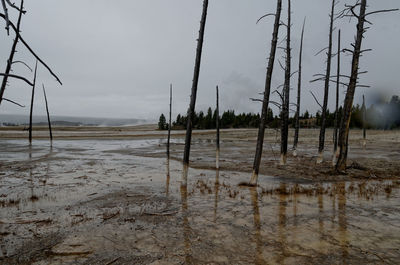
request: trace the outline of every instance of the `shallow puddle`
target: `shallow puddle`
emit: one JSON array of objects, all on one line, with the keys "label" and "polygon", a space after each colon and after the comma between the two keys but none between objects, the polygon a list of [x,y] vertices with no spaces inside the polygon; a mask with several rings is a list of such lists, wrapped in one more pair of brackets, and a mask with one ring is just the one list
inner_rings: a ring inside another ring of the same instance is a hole
[{"label": "shallow puddle", "polygon": [[260,176],[259,186],[255,188],[243,187],[238,184],[249,179],[251,174],[238,172],[189,169],[188,186],[181,188],[182,165],[178,162],[165,159],[138,157],[135,150],[154,145],[163,144],[158,140],[97,140],[55,141],[51,148],[46,141],[35,141],[31,148],[23,140],[0,140],[0,264],[251,264],[369,264],[384,263],[395,264],[400,258],[400,196],[398,180],[317,183],[264,176]]}]

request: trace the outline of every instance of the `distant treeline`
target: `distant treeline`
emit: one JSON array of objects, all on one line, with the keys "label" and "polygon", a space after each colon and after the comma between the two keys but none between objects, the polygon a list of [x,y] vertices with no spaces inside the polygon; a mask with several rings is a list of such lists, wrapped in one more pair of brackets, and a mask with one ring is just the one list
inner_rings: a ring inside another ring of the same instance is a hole
[{"label": "distant treeline", "polygon": [[[391,129],[400,128],[400,100],[399,96],[393,96],[389,102],[380,103],[376,105],[372,105],[366,109],[366,127],[369,129]],[[229,110],[220,114],[220,124],[221,128],[258,128],[260,121],[260,114],[246,113],[235,114],[235,110]],[[215,129],[216,125],[216,111],[209,107],[206,114],[202,111],[196,112],[193,121],[194,129]],[[319,127],[322,121],[320,111],[313,115],[306,111],[300,116],[300,127],[307,128]],[[363,115],[362,106],[356,105],[353,109],[350,126],[352,128],[362,128],[363,122]],[[280,117],[273,114],[273,111],[269,108],[267,118],[267,127],[272,128],[280,128]],[[172,123],[172,129],[186,129],[187,116],[178,114],[176,118]],[[161,114],[158,125],[159,130],[168,130],[168,123],[164,114]],[[331,112],[327,109],[327,127],[334,127],[335,116],[335,112]],[[290,124],[293,128],[294,122],[294,116],[289,119]],[[339,108],[339,122],[341,118],[342,108]]]}]

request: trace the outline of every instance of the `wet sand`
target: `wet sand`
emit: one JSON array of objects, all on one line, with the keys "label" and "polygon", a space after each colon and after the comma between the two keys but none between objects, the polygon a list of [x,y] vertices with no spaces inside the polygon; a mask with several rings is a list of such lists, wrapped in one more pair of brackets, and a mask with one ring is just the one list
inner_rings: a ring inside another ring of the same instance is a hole
[{"label": "wet sand", "polygon": [[287,168],[278,166],[278,148],[275,131],[268,131],[259,184],[256,188],[240,187],[238,183],[249,180],[256,134],[255,130],[226,130],[222,132],[221,157],[221,171],[215,171],[214,133],[210,131],[196,132],[193,140],[192,161],[187,189],[180,189],[182,167],[180,161],[184,132],[173,132],[172,160],[165,159],[165,133],[142,128],[104,128],[93,133],[89,129],[69,130],[59,129],[52,147],[47,143],[45,130],[37,132],[33,146],[29,147],[23,133],[17,136],[11,131],[0,131],[0,264],[396,264],[400,258],[400,215],[399,132],[370,132],[366,149],[361,146],[361,132],[352,131],[349,166],[356,161],[360,167],[349,169],[348,175],[335,175],[330,172],[330,145],[327,149],[325,165],[315,165],[317,130],[306,130],[299,144],[299,157],[290,156]]}]

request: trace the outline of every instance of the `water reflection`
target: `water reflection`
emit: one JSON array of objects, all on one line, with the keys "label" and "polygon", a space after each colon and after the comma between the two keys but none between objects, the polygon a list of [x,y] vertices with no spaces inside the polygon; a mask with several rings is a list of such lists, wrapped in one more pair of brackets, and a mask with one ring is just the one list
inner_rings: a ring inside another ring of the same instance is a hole
[{"label": "water reflection", "polygon": [[[295,192],[293,195],[293,225],[295,228],[298,227],[298,194]],[[297,229],[293,229],[293,241],[296,242],[297,240]]]},{"label": "water reflection", "polygon": [[[317,189],[318,191],[318,211],[319,209],[318,217],[319,229],[320,239],[321,243],[324,239],[324,210],[323,187],[320,185],[319,184]],[[323,247],[322,243],[320,246]],[[323,249],[320,250],[323,251]]]},{"label": "water reflection", "polygon": [[169,158],[167,158],[166,167],[167,172],[166,177],[166,196],[170,195],[169,194],[170,178],[170,162]]},{"label": "water reflection", "polygon": [[255,233],[256,253],[254,263],[257,264],[266,264],[266,263],[263,257],[263,244],[261,232],[261,222],[259,204],[258,192],[256,187],[251,187],[250,190],[251,199],[253,211],[253,217]]},{"label": "water reflection", "polygon": [[346,187],[344,182],[343,182],[336,184],[337,186],[337,190],[339,190],[338,201],[338,221],[339,227],[338,231],[339,237],[339,243],[341,248],[342,260],[343,264],[347,263],[348,258],[349,254],[348,247],[349,243],[348,238],[347,227],[346,206],[347,199],[346,198]]},{"label": "water reflection", "polygon": [[280,249],[280,253],[278,256],[278,263],[283,264],[284,264],[286,253],[287,240],[286,231],[287,220],[286,211],[287,206],[286,183],[281,183],[280,186],[280,190],[282,191],[279,195],[278,219],[278,233]]},{"label": "water reflection", "polygon": [[332,198],[331,196],[332,204],[332,209],[331,224],[332,228],[334,226],[336,215],[336,192],[332,192]]},{"label": "water reflection", "polygon": [[32,152],[32,146],[30,143],[29,148],[29,181],[30,195],[31,205],[32,209],[30,210],[34,211],[35,205],[35,200],[36,202],[38,198],[34,193],[34,187],[33,170]]},{"label": "water reflection", "polygon": [[183,222],[183,234],[184,242],[185,262],[187,264],[193,264],[192,249],[190,237],[191,237],[191,228],[189,224],[188,215],[189,217],[188,204],[188,198],[187,187],[182,185],[180,189],[181,193],[182,212]]},{"label": "water reflection", "polygon": [[218,200],[220,186],[219,181],[219,170],[216,170],[216,175],[214,189],[215,198],[214,199],[214,223],[215,223],[217,218]]}]

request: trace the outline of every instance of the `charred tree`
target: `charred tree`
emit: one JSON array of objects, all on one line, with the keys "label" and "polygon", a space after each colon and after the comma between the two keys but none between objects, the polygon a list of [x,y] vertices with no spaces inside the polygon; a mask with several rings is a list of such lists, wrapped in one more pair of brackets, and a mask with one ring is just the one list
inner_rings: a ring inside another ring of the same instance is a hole
[{"label": "charred tree", "polygon": [[305,23],[305,19],[304,19],[301,36],[300,50],[299,55],[298,77],[298,81],[297,102],[296,106],[295,123],[295,131],[293,147],[293,155],[297,157],[297,148],[299,136],[300,120],[300,111],[301,97],[302,67],[302,63],[303,45],[304,33]]},{"label": "charred tree", "polygon": [[263,148],[265,129],[266,124],[267,120],[268,108],[270,94],[271,88],[272,75],[273,71],[277,46],[278,38],[280,24],[280,20],[282,5],[282,0],[277,0],[277,9],[274,15],[275,17],[274,28],[272,36],[271,47],[268,64],[266,75],[265,88],[263,100],[261,116],[258,133],[256,150],[254,162],[253,167],[253,171],[252,176],[250,182],[251,185],[256,185],[258,181],[259,168],[260,166]]},{"label": "charred tree", "polygon": [[281,118],[282,122],[281,127],[281,156],[280,165],[286,165],[287,157],[288,138],[289,120],[289,106],[290,94],[291,62],[291,5],[291,0],[288,0],[288,21],[286,27],[287,27],[286,46],[285,50],[286,52],[285,78],[284,87],[282,95],[283,100],[282,107]]},{"label": "charred tree", "polygon": [[170,154],[170,141],[171,135],[172,117],[172,83],[170,86],[170,93],[169,116],[168,134],[167,145],[167,157],[169,160]]},{"label": "charred tree", "polygon": [[204,0],[203,5],[202,17],[200,24],[199,36],[197,46],[194,73],[191,92],[190,103],[187,114],[187,127],[186,132],[184,152],[183,161],[183,170],[182,181],[181,185],[186,186],[187,182],[187,177],[189,162],[192,132],[194,114],[195,112],[195,108],[198,84],[200,71],[201,61],[206,21],[207,17],[208,5],[208,0]]},{"label": "charred tree", "polygon": [[362,114],[362,120],[363,136],[363,147],[367,146],[366,145],[366,108],[365,101],[365,97],[363,94]]},{"label": "charred tree", "polygon": [[[8,79],[14,59],[14,57],[19,39],[20,29],[23,12],[24,0],[21,0],[21,4],[19,9],[19,13],[16,30],[15,31],[15,37],[11,50],[9,57],[7,61],[5,72],[5,76],[3,78],[2,83],[0,89],[0,105],[1,105],[3,98],[4,93],[7,85]],[[9,25],[6,3],[2,0],[4,10],[7,17],[6,19],[7,27],[7,31]]]},{"label": "charred tree", "polygon": [[219,116],[219,89],[217,85],[216,90],[216,168],[218,171],[219,167],[220,148],[220,137]]},{"label": "charred tree", "polygon": [[[339,133],[338,144],[338,158],[335,167],[336,171],[345,171],[347,159],[348,147],[349,130],[355,90],[358,85],[359,65],[360,56],[365,52],[370,50],[362,50],[362,41],[366,30],[365,23],[372,23],[367,20],[367,16],[379,13],[382,13],[394,11],[398,11],[399,9],[378,10],[366,13],[367,4],[367,0],[356,1],[356,4],[349,6],[346,5],[347,9],[347,13],[344,12],[342,16],[354,16],[357,20],[357,31],[354,44],[352,44],[353,48],[353,51],[347,50],[352,53],[352,62],[350,80],[348,85],[343,108],[343,111]],[[355,7],[359,7],[359,15],[354,11]]]},{"label": "charred tree", "polygon": [[49,131],[51,144],[52,144],[53,139],[51,123],[49,111],[47,98],[45,89],[44,84],[42,84],[43,88],[44,97],[45,101],[47,116],[48,122]]},{"label": "charred tree", "polygon": [[36,82],[37,72],[37,60],[36,62],[34,74],[34,77],[32,89],[31,102],[30,111],[30,115],[29,132],[29,142],[31,145],[32,141],[32,126],[33,110],[34,98]]},{"label": "charred tree", "polygon": [[332,5],[330,17],[329,41],[327,55],[327,62],[325,79],[324,96],[321,117],[321,124],[319,140],[318,155],[317,163],[322,163],[323,159],[324,148],[325,142],[326,120],[327,107],[328,103],[329,91],[330,80],[331,70],[332,48],[333,39],[332,34],[333,36],[333,24],[334,20],[335,4],[336,0],[332,0]]},{"label": "charred tree", "polygon": [[338,141],[338,137],[339,117],[339,95],[340,77],[340,73],[341,53],[341,32],[339,29],[338,36],[338,44],[337,63],[337,70],[336,89],[336,105],[335,112],[334,129],[334,133],[333,137],[334,141],[334,147],[333,151],[334,157],[335,159],[337,149]]}]

